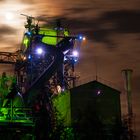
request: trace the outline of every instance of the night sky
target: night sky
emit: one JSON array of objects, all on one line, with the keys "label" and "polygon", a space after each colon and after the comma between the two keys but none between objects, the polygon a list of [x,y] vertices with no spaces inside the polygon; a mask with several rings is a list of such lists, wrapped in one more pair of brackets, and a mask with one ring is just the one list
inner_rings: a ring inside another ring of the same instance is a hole
[{"label": "night sky", "polygon": [[[79,63],[76,66],[76,71],[79,76],[80,74],[80,82],[82,83],[90,80],[94,80],[96,75],[98,76],[98,80],[106,84],[114,87],[121,91],[121,95],[122,113],[126,113],[126,95],[124,92],[124,83],[122,75],[121,70],[126,68],[133,69],[132,80],[132,91],[133,111],[135,115],[136,130],[137,134],[140,134],[140,85],[140,41],[140,0],[70,0],[72,1],[64,0],[24,0],[0,0],[0,38],[1,36],[0,45],[0,51],[16,52],[20,48],[22,37],[24,30],[24,24],[27,19],[19,14],[26,14],[30,16],[36,17],[46,24],[51,22],[56,19],[61,19],[62,26],[68,27],[73,35],[82,34],[86,36],[87,40],[81,44],[80,51],[81,49]],[[12,66],[1,65],[0,66],[0,72],[6,71],[10,74],[12,71]]]}]

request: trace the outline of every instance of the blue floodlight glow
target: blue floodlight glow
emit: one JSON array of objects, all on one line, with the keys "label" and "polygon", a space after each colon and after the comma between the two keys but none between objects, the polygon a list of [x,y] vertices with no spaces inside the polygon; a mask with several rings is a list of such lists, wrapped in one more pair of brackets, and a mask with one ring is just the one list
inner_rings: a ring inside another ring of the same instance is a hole
[{"label": "blue floodlight glow", "polygon": [[74,59],[75,64],[78,60],[79,59]]},{"label": "blue floodlight glow", "polygon": [[80,34],[78,38],[80,39],[78,40],[80,40],[84,39],[83,38]]},{"label": "blue floodlight glow", "polygon": [[64,57],[64,61],[67,61],[67,57],[65,55]]},{"label": "blue floodlight glow", "polygon": [[86,40],[86,37],[81,35],[80,36],[79,34],[78,39],[84,41]]},{"label": "blue floodlight glow", "polygon": [[28,59],[31,59],[31,55],[29,53]]},{"label": "blue floodlight glow", "polygon": [[43,49],[41,48],[37,48],[36,51],[36,53],[40,55],[43,54]]},{"label": "blue floodlight glow", "polygon": [[53,29],[58,30],[62,31],[64,29],[61,27],[57,27]]},{"label": "blue floodlight glow", "polygon": [[79,55],[78,51],[76,50],[75,49],[72,53],[73,57],[78,57]]},{"label": "blue floodlight glow", "polygon": [[26,35],[31,36],[31,31],[30,33],[29,31],[25,33]]}]

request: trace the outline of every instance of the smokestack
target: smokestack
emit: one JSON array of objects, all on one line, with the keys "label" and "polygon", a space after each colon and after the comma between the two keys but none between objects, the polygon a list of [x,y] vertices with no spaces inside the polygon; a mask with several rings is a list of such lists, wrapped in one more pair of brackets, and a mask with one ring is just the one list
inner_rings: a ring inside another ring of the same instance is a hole
[{"label": "smokestack", "polygon": [[124,86],[125,90],[125,91],[127,95],[127,99],[128,111],[128,115],[131,116],[133,115],[132,108],[132,103],[131,90],[132,90],[131,87],[131,78],[133,70],[131,69],[125,69],[123,70],[122,71],[122,75],[123,73],[125,84],[125,88]]}]

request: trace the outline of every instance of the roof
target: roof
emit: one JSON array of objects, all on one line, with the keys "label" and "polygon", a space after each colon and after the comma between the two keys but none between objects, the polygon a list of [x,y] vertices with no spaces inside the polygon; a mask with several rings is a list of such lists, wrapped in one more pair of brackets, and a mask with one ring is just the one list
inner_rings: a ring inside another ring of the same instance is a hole
[{"label": "roof", "polygon": [[79,90],[82,89],[80,90],[87,89],[93,89],[99,87],[105,87],[103,88],[108,89],[118,93],[120,93],[120,91],[111,87],[100,82],[96,80],[92,81],[91,81],[87,83],[80,85],[71,89],[71,91],[75,90]]}]

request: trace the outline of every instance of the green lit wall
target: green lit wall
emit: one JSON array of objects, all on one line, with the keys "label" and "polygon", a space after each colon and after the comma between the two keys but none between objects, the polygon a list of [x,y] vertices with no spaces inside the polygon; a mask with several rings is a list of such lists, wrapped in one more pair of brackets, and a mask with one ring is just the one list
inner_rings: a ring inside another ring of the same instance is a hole
[{"label": "green lit wall", "polygon": [[52,98],[53,105],[56,110],[58,114],[57,115],[57,119],[59,120],[63,120],[65,125],[68,126],[71,124],[71,115],[70,100],[70,92],[68,91],[64,91],[66,92],[63,92],[57,96]]},{"label": "green lit wall", "polygon": [[22,43],[22,48],[21,48],[23,52],[25,52],[29,46],[30,44],[30,38],[26,35],[24,35]]},{"label": "green lit wall", "polygon": [[52,45],[56,45],[61,39],[62,41],[62,38],[54,37],[58,35],[63,36],[68,36],[68,31],[62,30],[63,31],[54,30],[54,29],[40,28],[39,34],[42,35],[46,35],[46,36],[42,38],[42,42],[46,44]]},{"label": "green lit wall", "polygon": [[[45,28],[40,28],[39,33],[37,34],[41,35],[45,35],[44,36],[41,41],[42,42],[48,45],[57,46],[55,45],[63,39],[64,38],[58,37],[56,36],[60,36],[64,37],[62,36],[67,36],[69,35],[69,31],[64,29],[65,30],[56,30],[52,28],[47,28],[43,27]],[[23,52],[27,52],[26,51],[30,45],[31,41],[30,43],[31,37],[29,37],[29,36],[25,34],[23,38],[22,44],[21,48]]]}]

